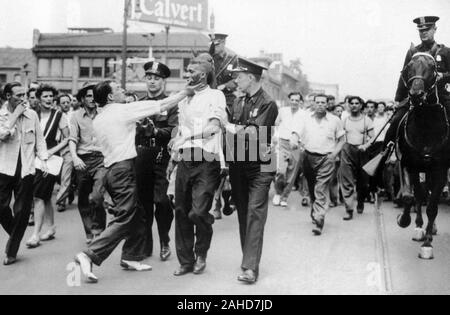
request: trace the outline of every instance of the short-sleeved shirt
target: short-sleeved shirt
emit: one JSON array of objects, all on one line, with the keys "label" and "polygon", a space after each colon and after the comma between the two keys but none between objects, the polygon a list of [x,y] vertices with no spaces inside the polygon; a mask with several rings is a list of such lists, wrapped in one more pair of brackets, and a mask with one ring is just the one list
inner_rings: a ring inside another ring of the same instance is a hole
[{"label": "short-sleeved shirt", "polygon": [[[211,120],[216,119],[224,126],[227,119],[226,106],[226,100],[224,95],[221,91],[208,87],[203,90],[195,93],[193,97],[188,99],[184,99],[179,105],[179,128],[183,136],[189,135],[200,134],[209,123]],[[217,134],[207,139],[188,140],[180,149],[196,148],[200,148],[209,153],[216,154],[221,154],[222,148],[221,134]]]},{"label": "short-sleeved shirt", "polygon": [[318,120],[315,114],[309,114],[304,116],[303,124],[296,132],[300,137],[301,140],[307,152],[324,155],[333,153],[339,140],[345,135],[345,133],[342,122],[339,118],[329,112],[322,119]]},{"label": "short-sleeved shirt", "polygon": [[95,134],[93,128],[93,121],[84,108],[80,108],[80,109],[72,113],[69,125],[70,135],[69,141],[75,142],[77,149],[77,155],[85,155],[101,151],[101,150],[96,140]]},{"label": "short-sleeved shirt", "polygon": [[369,139],[369,134],[373,129],[373,121],[369,118],[364,115],[362,115],[356,119],[351,116],[346,118],[343,122],[346,135],[346,142],[350,144],[355,146],[359,146],[367,143]]},{"label": "short-sleeved shirt", "polygon": [[278,119],[280,120],[280,124],[278,128],[278,134],[279,138],[285,140],[289,140],[292,134],[295,130],[299,128],[299,127],[302,122],[303,117],[306,113],[304,110],[300,109],[295,113],[292,113],[291,107],[285,107],[280,109]]}]

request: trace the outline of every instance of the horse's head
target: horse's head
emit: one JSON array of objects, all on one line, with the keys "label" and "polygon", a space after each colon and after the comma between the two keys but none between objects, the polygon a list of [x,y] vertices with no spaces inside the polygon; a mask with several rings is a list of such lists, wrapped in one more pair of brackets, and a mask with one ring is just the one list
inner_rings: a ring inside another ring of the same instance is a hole
[{"label": "horse's head", "polygon": [[402,72],[402,78],[406,87],[408,88],[410,98],[413,104],[419,106],[425,104],[428,96],[432,93],[437,81],[437,67],[435,59],[431,54],[412,51],[414,53],[412,59]]}]

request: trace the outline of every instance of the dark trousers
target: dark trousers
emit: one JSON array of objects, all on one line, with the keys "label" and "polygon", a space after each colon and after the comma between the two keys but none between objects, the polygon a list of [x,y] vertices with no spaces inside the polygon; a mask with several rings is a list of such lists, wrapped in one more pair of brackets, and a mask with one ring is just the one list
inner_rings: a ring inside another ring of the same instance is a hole
[{"label": "dark trousers", "polygon": [[341,153],[341,159],[340,174],[341,184],[346,210],[349,213],[353,213],[356,209],[356,205],[363,205],[368,189],[369,179],[362,168],[367,160],[365,153],[359,150],[356,146],[346,143]]},{"label": "dark trousers", "polygon": [[175,193],[175,203],[176,247],[178,259],[181,266],[191,266],[196,262],[196,257],[206,257],[210,247],[213,234],[213,228],[214,218],[209,212],[211,209],[215,192],[219,185],[220,179],[220,162],[191,162],[181,161],[178,166]]},{"label": "dark trousers", "polygon": [[138,205],[134,159],[117,163],[107,169],[105,187],[107,191],[110,195],[115,205],[115,217],[109,224],[105,231],[99,237],[94,240],[85,253],[90,257],[94,264],[101,265],[112,253],[121,241],[125,240],[122,252],[122,259],[130,261],[140,261],[146,258],[142,253],[146,242],[145,235],[145,223],[143,214],[141,209]]},{"label": "dark trousers", "polygon": [[[7,257],[16,258],[19,248],[27,227],[31,211],[33,199],[33,190],[34,176],[27,176],[24,178],[21,177],[21,169],[20,156],[15,177],[12,177],[0,174],[0,223],[3,227],[10,237],[7,243],[6,250],[5,252]],[[15,201],[14,203],[13,210],[10,207],[13,192]]]},{"label": "dark trousers", "polygon": [[78,206],[85,231],[87,237],[98,236],[106,227],[106,213],[103,205],[105,189],[104,184],[104,178],[107,170],[104,167],[104,159],[101,153],[94,153],[87,155],[80,156],[80,157],[86,165],[86,169],[82,171],[77,171],[78,191]]},{"label": "dark trousers", "polygon": [[166,155],[161,162],[157,162],[157,157],[160,151],[154,149],[138,148],[138,156],[136,159],[136,172],[137,188],[140,205],[142,205],[146,222],[146,237],[147,241],[145,255],[150,257],[153,252],[153,239],[152,230],[154,218],[156,218],[160,242],[161,246],[168,246],[170,242],[169,234],[174,217],[174,213],[169,201],[167,194],[169,183],[166,173],[170,156]]},{"label": "dark trousers", "polygon": [[261,166],[257,163],[232,163],[230,166],[230,176],[234,201],[237,207],[239,223],[240,237],[243,254],[242,269],[259,272],[259,267],[262,255],[264,232],[265,225],[267,220],[268,212],[269,194],[270,186],[275,177],[275,173],[271,173],[261,172]]}]

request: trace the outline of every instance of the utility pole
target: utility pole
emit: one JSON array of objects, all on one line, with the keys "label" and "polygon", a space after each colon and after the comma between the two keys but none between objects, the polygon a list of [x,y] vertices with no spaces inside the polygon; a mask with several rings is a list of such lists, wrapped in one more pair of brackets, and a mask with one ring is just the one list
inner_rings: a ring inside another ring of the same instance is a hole
[{"label": "utility pole", "polygon": [[165,59],[164,64],[168,64],[169,45],[169,41],[170,29],[171,28],[170,25],[166,25],[165,27],[166,33],[166,40],[165,55]]},{"label": "utility pole", "polygon": [[128,23],[130,4],[130,0],[124,0],[124,17],[123,34],[122,55],[122,70],[121,87],[126,90],[127,70],[127,47],[128,47],[127,43],[128,27]]}]

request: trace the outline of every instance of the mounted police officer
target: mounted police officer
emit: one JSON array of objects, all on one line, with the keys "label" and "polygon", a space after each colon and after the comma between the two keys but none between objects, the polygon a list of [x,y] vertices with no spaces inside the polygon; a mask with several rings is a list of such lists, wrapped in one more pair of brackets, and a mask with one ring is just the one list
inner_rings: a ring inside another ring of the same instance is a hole
[{"label": "mounted police officer", "polygon": [[[434,37],[437,30],[436,23],[440,18],[435,16],[425,16],[414,19],[414,21],[417,25],[422,43],[414,48],[413,47],[408,51],[404,65],[406,67],[410,62],[415,53],[421,52],[430,54],[435,58],[437,65],[437,70],[438,74],[437,79],[437,86],[440,103],[448,108],[450,105],[450,49],[441,44],[439,44],[435,41]],[[400,103],[396,113],[392,119],[391,125],[387,133],[385,140],[385,146],[389,143],[395,141],[397,130],[402,119],[409,109],[408,94],[408,90],[402,78],[400,78],[396,94],[395,101]]]},{"label": "mounted police officer", "polygon": [[[211,46],[210,53],[213,57],[215,69],[215,79],[212,86],[223,92],[226,98],[227,108],[227,113],[230,114],[233,105],[236,98],[235,94],[237,86],[233,78],[233,73],[229,70],[236,68],[238,64],[238,56],[230,52],[226,47],[227,34],[219,33],[210,34],[211,42]],[[231,199],[231,193],[229,181],[226,172],[223,172],[221,182],[215,196],[215,205],[214,215],[216,219],[221,219],[222,199],[223,197],[224,203],[223,208],[224,214],[229,215],[233,213],[234,209]]]},{"label": "mounted police officer", "polygon": [[[146,118],[137,124],[136,143],[138,155],[136,162],[136,172],[138,193],[140,202],[145,211],[145,215],[147,223],[147,237],[146,256],[151,256],[153,252],[153,242],[152,229],[154,216],[157,222],[161,248],[160,259],[166,261],[171,255],[169,232],[174,218],[173,210],[167,195],[167,192],[169,183],[167,179],[166,174],[170,157],[167,147],[172,137],[172,131],[178,124],[178,109],[175,108],[170,111]],[[167,80],[171,75],[171,71],[166,65],[156,62],[150,62],[144,65],[148,94],[143,100],[159,100],[167,98],[165,92]]]}]

